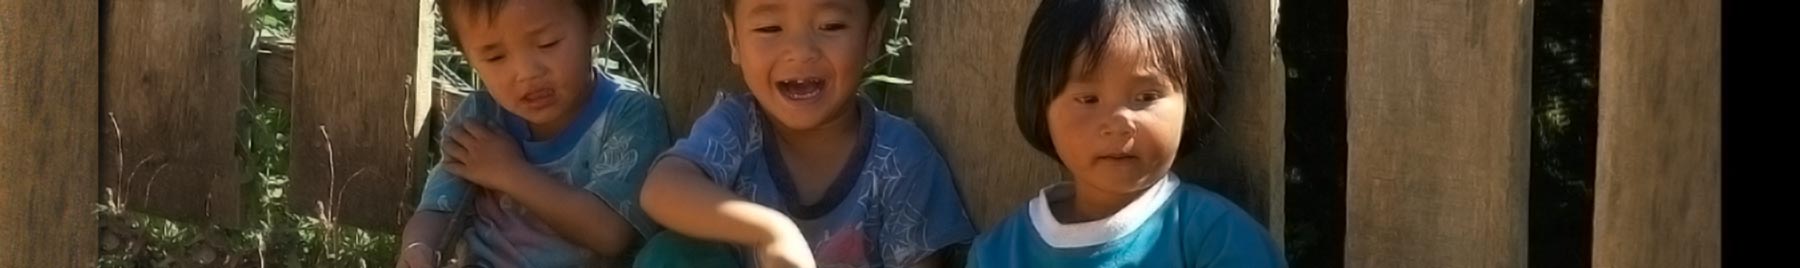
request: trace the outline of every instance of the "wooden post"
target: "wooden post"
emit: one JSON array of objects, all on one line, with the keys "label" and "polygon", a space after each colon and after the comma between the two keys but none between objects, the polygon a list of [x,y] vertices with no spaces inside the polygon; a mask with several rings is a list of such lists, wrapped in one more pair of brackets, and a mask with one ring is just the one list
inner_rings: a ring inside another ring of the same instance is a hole
[{"label": "wooden post", "polygon": [[725,8],[722,1],[680,1],[670,3],[665,11],[665,18],[679,18],[664,21],[658,63],[658,73],[662,74],[654,84],[667,109],[671,133],[677,137],[687,136],[694,120],[704,113],[712,103],[715,91],[745,91],[740,72],[730,61],[730,53],[723,18]]},{"label": "wooden post", "polygon": [[1599,110],[1593,252],[1594,267],[1721,267],[1721,64],[1721,2],[1700,0],[1669,0],[1665,1],[1608,1],[1602,9]]},{"label": "wooden post", "polygon": [[241,107],[240,92],[244,90],[243,66],[249,56],[243,14],[238,0],[173,0],[169,1],[108,1],[102,114],[100,119],[102,153],[99,158],[103,185],[132,209],[186,222],[237,226],[245,203],[241,201],[242,167],[236,154],[237,132],[237,113]]},{"label": "wooden post", "polygon": [[419,36],[432,30],[429,2],[416,0],[394,1],[317,0],[301,2],[297,12],[295,67],[296,86],[292,96],[293,146],[290,173],[292,177],[290,207],[312,216],[327,216],[343,224],[390,232],[396,231],[412,213],[425,173],[424,149],[430,133],[422,131],[430,106],[429,70],[431,43]]},{"label": "wooden post", "polygon": [[1371,0],[1349,3],[1347,91],[1348,132],[1346,265],[1353,267],[1521,267],[1526,265],[1529,147],[1529,89],[1531,1],[1439,1]]},{"label": "wooden post", "polygon": [[76,267],[93,265],[97,259],[95,204],[98,200],[98,130],[100,86],[99,14],[98,1],[0,0],[0,121],[6,124],[0,131],[0,175],[0,242],[0,267]]}]

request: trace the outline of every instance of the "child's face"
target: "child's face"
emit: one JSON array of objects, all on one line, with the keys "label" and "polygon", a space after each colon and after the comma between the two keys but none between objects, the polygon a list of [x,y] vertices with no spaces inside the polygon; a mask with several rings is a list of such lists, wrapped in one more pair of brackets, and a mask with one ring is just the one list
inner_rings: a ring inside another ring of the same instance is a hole
[{"label": "child's face", "polygon": [[876,30],[871,26],[870,9],[862,0],[738,0],[726,22],[732,53],[732,61],[739,66],[749,90],[762,108],[780,124],[791,129],[813,129],[834,118],[846,115],[860,82],[860,73]]},{"label": "child's face", "polygon": [[592,75],[590,67],[589,41],[593,32],[580,10],[569,0],[512,0],[499,7],[495,16],[489,17],[486,10],[462,9],[448,15],[458,33],[464,51],[472,66],[481,75],[491,94],[503,108],[533,124],[559,124],[572,121],[581,105],[592,92]]},{"label": "child's face", "polygon": [[[1071,68],[1070,79],[1048,106],[1046,112],[1048,130],[1056,152],[1065,166],[1073,173],[1077,185],[1116,194],[1132,193],[1146,189],[1163,176],[1171,166],[1176,154],[1187,108],[1184,93],[1177,90],[1176,84],[1167,71],[1157,70],[1146,54],[1129,49],[1107,48],[1092,71],[1082,74],[1078,68]],[[1133,47],[1128,40],[1115,39],[1115,47]],[[1088,66],[1082,58],[1071,66]]]}]

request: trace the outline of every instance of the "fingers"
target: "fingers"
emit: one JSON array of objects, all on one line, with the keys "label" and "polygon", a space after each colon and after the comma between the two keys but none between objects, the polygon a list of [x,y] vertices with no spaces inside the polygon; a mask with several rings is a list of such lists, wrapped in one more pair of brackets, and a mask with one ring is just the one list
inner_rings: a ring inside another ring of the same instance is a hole
[{"label": "fingers", "polygon": [[462,160],[468,153],[468,148],[463,146],[464,142],[459,138],[457,138],[458,135],[453,134],[451,139],[447,140],[442,143],[442,148],[446,155],[443,160],[450,161],[454,160],[458,161]]},{"label": "fingers", "polygon": [[462,129],[466,132],[473,138],[480,140],[491,140],[496,138],[495,130],[494,132],[489,128],[481,124],[463,124]]},{"label": "fingers", "polygon": [[465,172],[466,168],[465,164],[459,161],[451,161],[443,163],[442,168],[448,171],[452,174],[460,176],[467,177]]}]

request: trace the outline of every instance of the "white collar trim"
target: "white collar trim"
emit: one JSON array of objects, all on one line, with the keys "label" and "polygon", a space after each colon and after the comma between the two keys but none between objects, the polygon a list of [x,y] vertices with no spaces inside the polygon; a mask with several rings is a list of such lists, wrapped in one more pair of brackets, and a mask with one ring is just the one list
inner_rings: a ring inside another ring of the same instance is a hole
[{"label": "white collar trim", "polygon": [[1065,224],[1056,220],[1048,205],[1050,198],[1063,199],[1073,195],[1069,182],[1054,184],[1041,189],[1039,196],[1029,202],[1029,217],[1040,238],[1054,248],[1072,248],[1096,245],[1122,238],[1138,228],[1164,204],[1177,188],[1178,184],[1172,176],[1165,176],[1144,193],[1111,216],[1097,220],[1079,223]]}]

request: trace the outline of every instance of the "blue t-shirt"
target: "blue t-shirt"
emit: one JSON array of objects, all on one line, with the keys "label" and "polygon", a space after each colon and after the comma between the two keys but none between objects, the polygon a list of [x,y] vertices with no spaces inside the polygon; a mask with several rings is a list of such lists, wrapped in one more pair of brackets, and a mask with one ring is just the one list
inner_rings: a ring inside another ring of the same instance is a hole
[{"label": "blue t-shirt", "polygon": [[[521,118],[501,108],[487,91],[472,92],[450,118],[447,126],[478,122],[506,130],[518,142],[527,161],[566,184],[592,193],[609,206],[644,237],[659,231],[659,227],[644,214],[638,200],[639,192],[653,157],[669,146],[668,128],[660,100],[633,87],[623,87],[596,71],[596,87],[589,102],[582,107],[576,120],[547,141],[532,141]],[[480,190],[472,204],[475,215],[463,237],[475,264],[489,266],[554,267],[584,266],[599,261],[630,261],[626,260],[596,260],[592,251],[560,237],[530,211],[513,199],[497,192]],[[424,187],[418,210],[451,213],[469,197],[472,184],[444,170],[441,165],[432,169]]]},{"label": "blue t-shirt", "polygon": [[[819,267],[898,267],[918,261],[948,245],[967,241],[975,235],[975,230],[965,211],[945,161],[921,131],[909,122],[876,109],[868,99],[858,96],[856,103],[860,112],[862,125],[859,140],[846,168],[838,176],[819,201],[810,205],[799,203],[773,133],[753,98],[748,93],[718,93],[710,109],[695,122],[690,136],[677,142],[665,155],[690,160],[714,182],[753,202],[784,212],[793,219],[810,244]],[[744,249],[740,247],[740,256],[753,256]]]},{"label": "blue t-shirt", "polygon": [[1072,190],[1067,182],[1047,187],[1024,207],[1003,220],[995,229],[977,239],[971,249],[968,267],[1044,267],[1286,267],[1284,257],[1263,227],[1230,201],[1200,187],[1183,183],[1170,174],[1111,217],[1080,223],[1062,223],[1050,212],[1049,203],[1071,200]]}]

